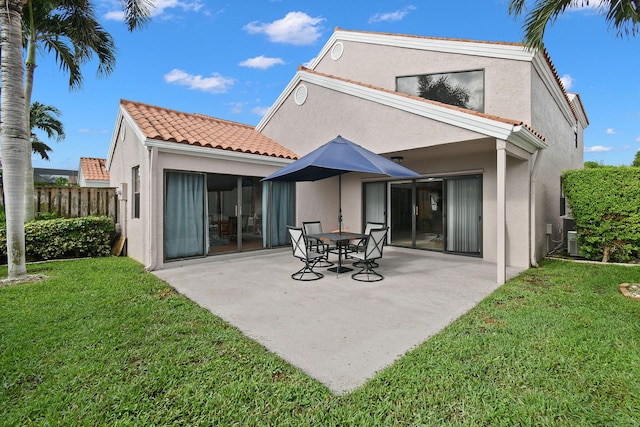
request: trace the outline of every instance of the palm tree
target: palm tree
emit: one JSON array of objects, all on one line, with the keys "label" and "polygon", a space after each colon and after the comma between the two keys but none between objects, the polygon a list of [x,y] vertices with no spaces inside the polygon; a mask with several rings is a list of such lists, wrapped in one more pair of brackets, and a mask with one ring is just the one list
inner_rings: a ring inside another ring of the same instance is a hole
[{"label": "palm tree", "polygon": [[24,185],[25,152],[27,148],[28,137],[25,125],[26,117],[24,100],[21,31],[21,15],[23,0],[8,0],[0,6],[1,44],[1,79],[2,135],[1,139],[3,170],[3,184],[5,195],[5,207],[7,234],[7,249],[8,275],[10,279],[26,276],[25,244],[24,239],[24,201],[23,197]]},{"label": "palm tree", "polygon": [[[69,72],[69,89],[78,89],[82,87],[83,78],[81,72],[81,65],[92,59],[94,53],[98,58],[98,77],[108,76],[113,70],[115,63],[115,44],[110,34],[105,31],[96,20],[92,4],[82,5],[83,7],[56,0],[27,1],[23,16],[23,30],[26,53],[25,105],[30,106],[38,50],[54,54],[62,72]],[[33,170],[30,150],[26,151],[25,184],[25,221],[31,221],[35,216]],[[27,123],[27,129],[33,128]]]},{"label": "palm tree", "polygon": [[[30,0],[5,0],[0,5],[0,26],[1,30],[0,45],[1,57],[0,66],[2,119],[1,126],[1,141],[3,168],[3,183],[5,194],[5,204],[7,235],[8,275],[10,279],[18,279],[26,275],[24,224],[25,205],[24,200],[24,181],[29,139],[27,120],[24,77],[22,46],[22,25],[23,8]],[[125,16],[125,23],[130,31],[140,27],[149,19],[152,0],[121,0]],[[77,7],[81,9],[93,8],[91,0],[50,0],[58,7]]]},{"label": "palm tree", "polygon": [[38,102],[34,102],[31,106],[30,112],[31,142],[32,153],[40,155],[42,159],[49,160],[48,152],[52,151],[51,147],[41,141],[33,131],[34,128],[40,129],[46,133],[48,137],[60,141],[65,138],[64,127],[62,123],[56,116],[60,116],[61,112],[56,107],[44,105]]},{"label": "palm tree", "polygon": [[[564,13],[566,9],[578,6],[584,6],[589,4],[589,0],[535,0],[534,5],[530,11],[526,12],[525,23],[523,27],[525,32],[524,41],[527,46],[534,49],[542,49],[544,34],[547,24],[553,24],[558,17]],[[640,0],[602,0],[598,11],[605,16],[606,22],[614,28],[618,36],[628,35],[635,36],[640,32]],[[530,0],[510,0],[509,7],[509,13],[516,17],[525,14],[525,3],[530,3]]]}]

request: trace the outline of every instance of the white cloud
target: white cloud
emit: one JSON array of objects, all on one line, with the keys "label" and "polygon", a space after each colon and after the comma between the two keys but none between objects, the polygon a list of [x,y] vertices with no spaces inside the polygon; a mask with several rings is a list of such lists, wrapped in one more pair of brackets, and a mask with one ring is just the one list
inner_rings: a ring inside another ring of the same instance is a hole
[{"label": "white cloud", "polygon": [[247,103],[239,102],[234,102],[236,103],[231,103],[227,104],[231,107],[231,113],[234,114],[238,114],[242,113],[246,104]]},{"label": "white cloud", "polygon": [[606,0],[573,0],[570,5],[568,9],[571,10],[598,9],[602,7]]},{"label": "white cloud", "polygon": [[613,147],[597,146],[592,146],[590,147],[585,147],[584,150],[585,153],[592,153],[605,152],[612,151]]},{"label": "white cloud", "polygon": [[189,89],[212,93],[224,93],[234,84],[235,80],[231,78],[224,77],[217,73],[212,73],[212,77],[203,77],[200,75],[195,75],[189,74],[182,70],[177,69],[173,69],[163,77],[167,83],[187,86]]},{"label": "white cloud", "polygon": [[244,30],[251,34],[259,34],[263,33],[267,35],[270,41],[280,43],[286,43],[296,45],[310,45],[317,41],[321,34],[321,23],[326,20],[323,18],[313,18],[302,12],[290,12],[283,18],[270,23],[265,23],[254,21],[245,26]]},{"label": "white cloud", "polygon": [[569,90],[573,85],[574,81],[574,79],[571,75],[567,74],[564,74],[560,79],[563,86],[565,90]]},{"label": "white cloud", "polygon": [[[150,8],[151,17],[158,17],[164,14],[167,9],[181,8],[184,11],[189,11],[198,12],[204,7],[204,3],[198,0],[191,1],[169,0],[155,0]],[[124,21],[124,13],[121,9],[121,2],[110,2],[114,4],[110,6],[118,8],[110,11],[105,14],[105,19],[109,20]]]},{"label": "white cloud", "polygon": [[252,109],[252,113],[256,114],[257,115],[264,116],[268,111],[270,107],[266,107],[262,106],[261,108],[260,106]]},{"label": "white cloud", "polygon": [[369,19],[369,23],[384,22],[394,22],[402,20],[409,12],[417,8],[414,6],[410,5],[406,7],[392,12],[380,13],[376,14]]},{"label": "white cloud", "polygon": [[611,128],[607,128],[606,130],[606,134],[612,135],[617,133],[615,129]]},{"label": "white cloud", "polygon": [[267,69],[273,66],[285,64],[284,60],[280,58],[275,58],[265,57],[264,55],[260,55],[260,56],[248,59],[244,61],[239,63],[240,66],[252,68],[263,69]]},{"label": "white cloud", "polygon": [[90,134],[106,134],[107,132],[107,130],[95,130],[83,128],[82,129],[78,129],[77,133]]},{"label": "white cloud", "polygon": [[637,142],[640,142],[640,135],[638,138],[637,137],[635,141]]}]

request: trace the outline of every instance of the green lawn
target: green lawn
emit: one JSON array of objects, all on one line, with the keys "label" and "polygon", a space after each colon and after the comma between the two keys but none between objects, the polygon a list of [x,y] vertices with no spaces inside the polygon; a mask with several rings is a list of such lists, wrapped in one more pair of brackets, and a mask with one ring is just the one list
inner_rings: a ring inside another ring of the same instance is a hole
[{"label": "green lawn", "polygon": [[324,386],[243,335],[238,330],[178,294],[126,257],[30,264],[28,273],[48,276],[41,282],[0,286],[0,425],[217,425],[221,426],[286,425],[344,426],[443,425],[640,425],[640,302],[623,297],[617,289],[621,282],[640,282],[640,267],[603,266],[550,261],[513,279],[449,327],[408,354],[350,395],[334,396]]}]

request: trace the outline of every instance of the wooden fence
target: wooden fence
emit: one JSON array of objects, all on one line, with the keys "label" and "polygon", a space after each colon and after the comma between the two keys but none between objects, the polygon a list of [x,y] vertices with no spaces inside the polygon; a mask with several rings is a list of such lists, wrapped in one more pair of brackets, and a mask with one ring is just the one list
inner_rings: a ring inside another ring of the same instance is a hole
[{"label": "wooden fence", "polygon": [[[107,216],[117,223],[118,202],[118,198],[115,192],[115,188],[100,188],[78,187],[61,188],[57,187],[35,187],[34,195],[36,206],[36,214],[40,212],[55,213],[64,218],[91,216]],[[2,186],[0,183],[0,205],[4,207],[4,194],[2,190]]]},{"label": "wooden fence", "polygon": [[117,223],[117,210],[118,199],[114,188],[72,187],[67,188],[51,187],[36,187],[35,190],[36,213],[43,212],[57,213],[61,217],[107,216]]}]

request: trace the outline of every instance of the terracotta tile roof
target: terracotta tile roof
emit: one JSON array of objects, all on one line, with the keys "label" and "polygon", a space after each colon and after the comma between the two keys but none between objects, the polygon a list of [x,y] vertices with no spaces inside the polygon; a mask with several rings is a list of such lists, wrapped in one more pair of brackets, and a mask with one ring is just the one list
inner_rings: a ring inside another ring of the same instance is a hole
[{"label": "terracotta tile roof", "polygon": [[305,68],[304,66],[299,66],[299,70],[333,79],[338,80],[384,92],[412,99],[450,109],[459,111],[476,116],[516,126],[521,126],[526,128],[542,141],[546,141],[545,137],[530,126],[522,121],[518,120],[509,119],[493,115],[482,113],[476,111],[455,106],[399,92],[344,78],[319,72]]},{"label": "terracotta tile roof", "polygon": [[121,100],[121,105],[129,114],[147,138],[177,143],[245,153],[290,159],[298,159],[296,154],[255,130],[252,126],[199,114],[192,114],[126,100]]},{"label": "terracotta tile roof", "polygon": [[96,158],[86,158],[82,157],[80,160],[80,169],[85,180],[104,180],[109,181],[110,175],[106,168],[106,159]]},{"label": "terracotta tile roof", "polygon": [[[527,48],[525,44],[520,42],[510,42],[488,41],[453,38],[448,38],[400,34],[381,32],[362,31],[352,30],[345,30],[335,26],[335,31],[339,31],[366,34],[375,34],[400,37],[421,39],[430,40],[453,41],[459,42],[488,44],[510,46],[518,46],[525,49]],[[578,116],[573,104],[570,101],[566,91],[555,66],[552,61],[548,52],[545,47],[542,52],[543,57],[549,66],[551,71],[565,98],[574,116],[577,120]]]}]

